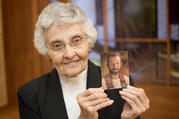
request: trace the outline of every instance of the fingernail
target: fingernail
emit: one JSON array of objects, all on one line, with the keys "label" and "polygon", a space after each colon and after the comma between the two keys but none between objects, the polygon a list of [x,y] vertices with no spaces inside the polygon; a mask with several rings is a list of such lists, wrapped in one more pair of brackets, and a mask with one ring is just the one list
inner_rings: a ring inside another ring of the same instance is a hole
[{"label": "fingernail", "polygon": [[121,91],[118,93],[122,94],[125,92]]},{"label": "fingernail", "polygon": [[110,100],[112,104],[114,101],[114,100]]}]

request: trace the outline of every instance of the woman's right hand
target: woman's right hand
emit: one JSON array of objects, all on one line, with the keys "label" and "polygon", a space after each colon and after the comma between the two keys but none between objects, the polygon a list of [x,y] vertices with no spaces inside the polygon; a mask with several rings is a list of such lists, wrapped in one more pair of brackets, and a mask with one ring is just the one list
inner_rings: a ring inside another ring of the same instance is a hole
[{"label": "woman's right hand", "polygon": [[78,119],[98,119],[98,113],[97,111],[108,106],[112,105],[113,101],[114,100],[110,100],[104,92],[105,91],[101,88],[90,88],[83,92],[78,94],[77,97],[77,101],[81,109],[81,111],[80,115]]}]

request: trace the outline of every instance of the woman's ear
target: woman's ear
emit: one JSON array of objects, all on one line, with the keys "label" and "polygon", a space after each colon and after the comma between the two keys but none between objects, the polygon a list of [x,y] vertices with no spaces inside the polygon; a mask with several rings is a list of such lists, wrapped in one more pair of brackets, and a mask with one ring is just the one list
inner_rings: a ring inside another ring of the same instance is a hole
[{"label": "woman's ear", "polygon": [[47,52],[44,56],[46,57],[48,61],[52,62],[50,57]]},{"label": "woman's ear", "polygon": [[88,42],[88,52],[89,54],[92,50]]}]

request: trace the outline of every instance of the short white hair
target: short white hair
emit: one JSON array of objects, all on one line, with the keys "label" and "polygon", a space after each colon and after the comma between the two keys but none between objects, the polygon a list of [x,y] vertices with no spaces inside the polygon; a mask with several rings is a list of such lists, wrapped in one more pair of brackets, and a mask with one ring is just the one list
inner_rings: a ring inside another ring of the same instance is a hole
[{"label": "short white hair", "polygon": [[44,31],[49,28],[54,23],[56,23],[60,25],[74,23],[81,23],[82,25],[83,32],[87,35],[87,39],[89,44],[92,49],[92,46],[93,48],[97,38],[97,33],[96,29],[93,24],[91,20],[87,18],[82,10],[78,7],[70,3],[54,2],[52,3],[51,3],[42,10],[41,14],[40,14],[36,23],[34,37],[34,43],[35,49],[36,47],[39,52],[39,53],[45,55],[47,52],[47,48],[45,44],[45,40]]}]

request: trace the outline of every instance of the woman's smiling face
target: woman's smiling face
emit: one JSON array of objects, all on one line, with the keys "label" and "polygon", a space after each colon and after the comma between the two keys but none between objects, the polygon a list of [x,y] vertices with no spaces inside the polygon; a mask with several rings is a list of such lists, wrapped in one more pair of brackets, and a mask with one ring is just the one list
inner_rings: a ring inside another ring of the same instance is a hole
[{"label": "woman's smiling face", "polygon": [[86,69],[88,61],[88,54],[90,49],[86,36],[83,31],[80,23],[74,23],[76,24],[57,25],[53,25],[45,32],[45,36],[48,49],[47,54],[51,60],[57,70],[59,74],[68,77],[74,77],[76,76],[84,70]]}]

